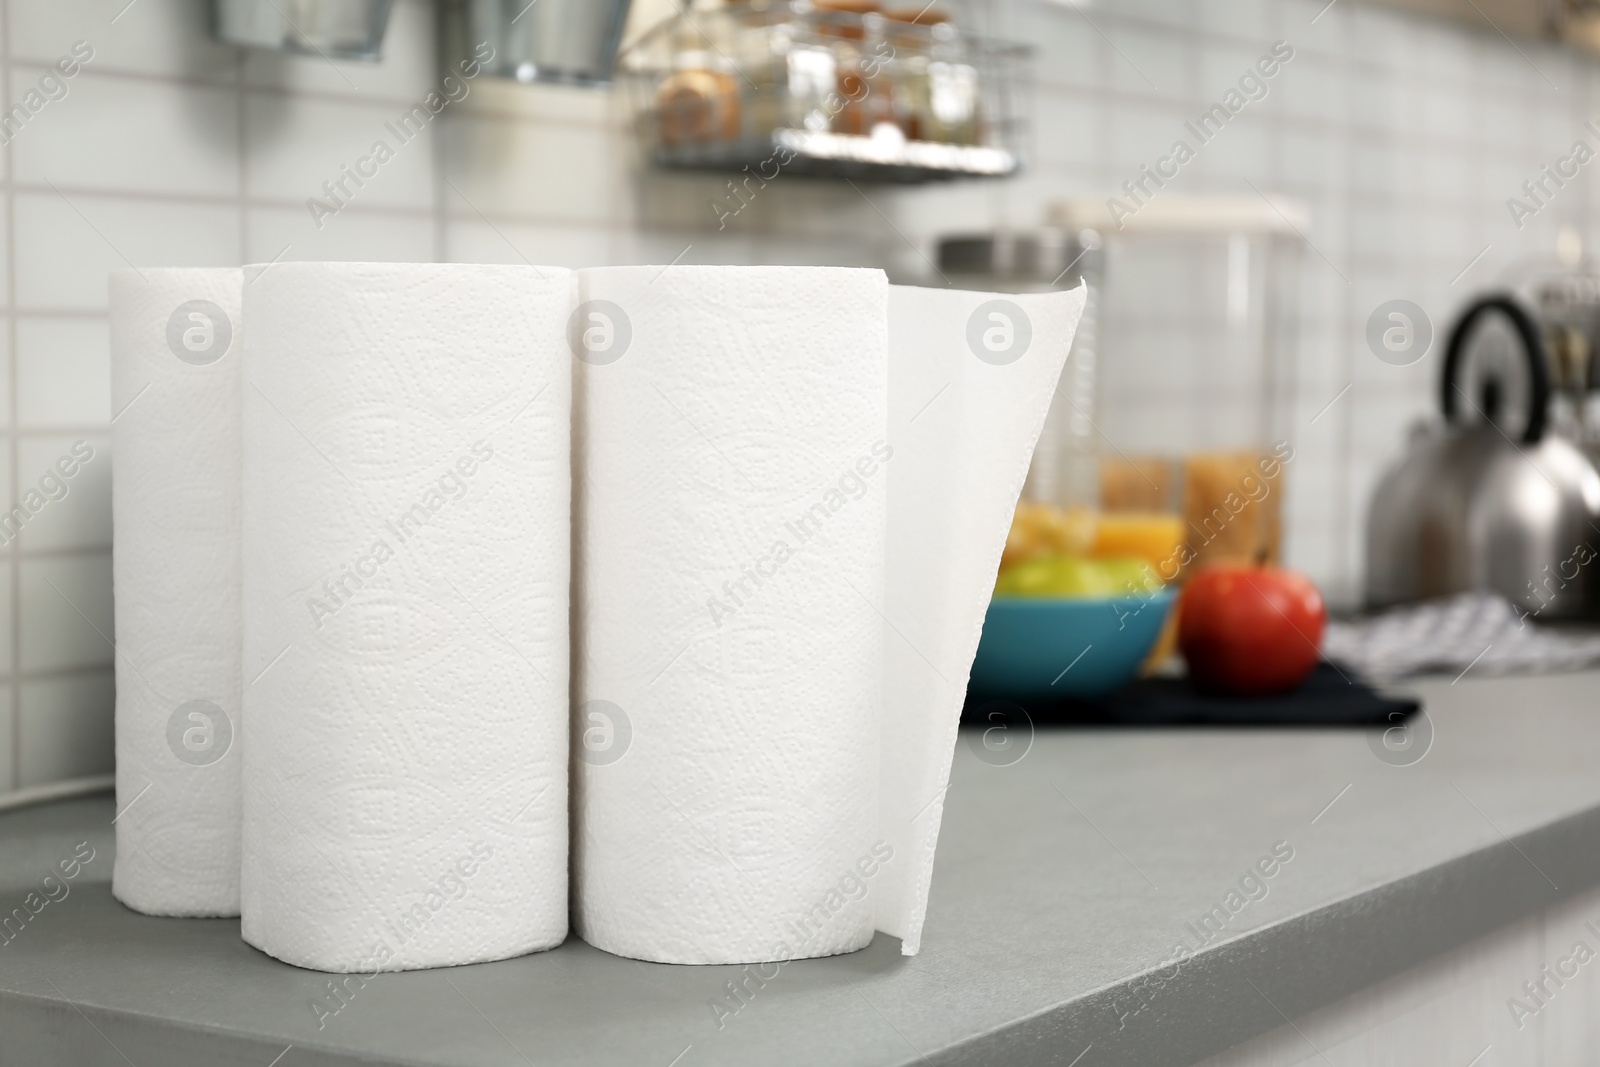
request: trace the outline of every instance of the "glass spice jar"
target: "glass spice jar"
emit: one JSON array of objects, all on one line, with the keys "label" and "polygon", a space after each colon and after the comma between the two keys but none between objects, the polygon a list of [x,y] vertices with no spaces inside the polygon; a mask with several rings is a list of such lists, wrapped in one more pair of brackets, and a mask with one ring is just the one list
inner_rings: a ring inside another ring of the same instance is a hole
[{"label": "glass spice jar", "polygon": [[662,81],[656,92],[662,143],[669,146],[723,140],[736,140],[740,134],[740,114],[738,86],[725,61],[706,51],[692,50],[679,53],[674,60],[675,71]]}]

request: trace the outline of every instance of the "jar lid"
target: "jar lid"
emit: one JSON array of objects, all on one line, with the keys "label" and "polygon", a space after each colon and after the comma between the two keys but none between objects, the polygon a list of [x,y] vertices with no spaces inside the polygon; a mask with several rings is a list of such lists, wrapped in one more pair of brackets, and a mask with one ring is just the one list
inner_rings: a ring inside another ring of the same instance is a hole
[{"label": "jar lid", "polygon": [[1100,235],[1091,229],[1074,232],[1061,229],[1045,229],[1028,233],[1001,231],[983,234],[950,236],[940,240],[938,246],[938,268],[942,273],[971,275],[1059,285],[1069,287],[1086,274],[1095,274],[1099,268]]}]

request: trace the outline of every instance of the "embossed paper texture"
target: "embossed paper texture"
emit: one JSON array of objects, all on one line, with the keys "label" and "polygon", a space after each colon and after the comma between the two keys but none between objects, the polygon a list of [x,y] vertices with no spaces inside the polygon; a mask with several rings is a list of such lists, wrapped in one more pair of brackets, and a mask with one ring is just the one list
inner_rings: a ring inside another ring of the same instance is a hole
[{"label": "embossed paper texture", "polygon": [[248,943],[301,967],[368,972],[470,963],[507,957],[559,944],[567,931],[568,604],[570,513],[570,362],[563,336],[573,297],[572,275],[555,268],[445,265],[285,264],[247,270],[244,464],[245,724],[242,932]]},{"label": "embossed paper texture", "polygon": [[575,641],[574,911],[576,930],[593,945],[630,957],[673,963],[745,963],[821,956],[863,948],[878,929],[899,936],[908,955],[918,950],[946,781],[965,685],[1009,519],[1082,307],[1082,293],[1006,299],[1007,322],[1024,327],[1026,342],[1002,358],[970,341],[972,321],[985,325],[994,295],[890,289],[882,272],[839,268],[602,268],[580,272],[579,325],[597,330],[594,348],[579,347]]},{"label": "embossed paper texture", "polygon": [[581,364],[576,730],[607,718],[628,724],[627,751],[614,761],[580,747],[575,767],[575,923],[585,941],[621,955],[666,962],[717,963],[822,955],[862,948],[874,930],[871,902],[858,897],[806,938],[788,928],[809,900],[819,899],[874,843],[883,626],[879,617],[887,494],[879,477],[830,510],[824,498],[883,442],[888,380],[885,280],[881,272],[830,268],[603,268],[581,272],[582,300],[630,323],[630,346],[612,361]]},{"label": "embossed paper texture", "polygon": [[116,851],[112,891],[124,904],[151,915],[229,916],[239,914],[241,619],[239,584],[241,273],[238,269],[148,269],[116,271],[110,278],[114,554],[113,559],[116,695]]},{"label": "embossed paper texture", "polygon": [[119,432],[117,576],[119,638],[119,897],[160,914],[241,914],[245,941],[305,968],[364,973],[495,960],[560,944],[570,915],[579,935],[603,950],[650,961],[701,964],[764,962],[856,951],[883,931],[918,952],[961,703],[1007,527],[1083,306],[1083,292],[1017,296],[890,287],[879,270],[800,267],[539,268],[505,266],[287,263],[213,272],[150,272],[113,279]]}]

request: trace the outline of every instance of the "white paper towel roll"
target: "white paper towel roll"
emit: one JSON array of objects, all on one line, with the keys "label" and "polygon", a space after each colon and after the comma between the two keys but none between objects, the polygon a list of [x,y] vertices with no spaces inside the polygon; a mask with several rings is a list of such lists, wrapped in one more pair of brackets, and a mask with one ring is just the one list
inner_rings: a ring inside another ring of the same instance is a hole
[{"label": "white paper towel roll", "polygon": [[115,625],[117,844],[112,886],[115,897],[142,913],[176,916],[229,916],[239,914],[240,756],[236,742],[240,711],[239,473],[240,271],[236,269],[155,269],[114,271],[110,280]]},{"label": "white paper towel roll", "polygon": [[555,946],[567,927],[568,600],[570,516],[570,357],[564,342],[575,282],[566,270],[464,265],[284,264],[246,268],[244,426],[245,731],[242,932],[246,941],[287,962],[318,969],[367,973],[492,960]]},{"label": "white paper towel roll", "polygon": [[887,385],[886,282],[880,271],[824,268],[655,267],[584,270],[574,335],[589,331],[601,350],[582,354],[576,596],[574,919],[581,937],[608,952],[661,962],[718,963],[810,957],[854,950],[871,940],[875,916],[866,894],[839,890],[875,843],[883,626],[877,610],[883,594]]},{"label": "white paper towel roll", "polygon": [[880,272],[825,268],[670,268],[583,270],[572,336],[584,364],[580,378],[575,637],[575,923],[584,940],[614,953],[668,963],[741,963],[811,957],[863,948],[877,928],[901,937],[906,954],[918,951],[942,803],[966,681],[1012,511],[1082,307],[1082,293],[1024,297],[889,289]]}]

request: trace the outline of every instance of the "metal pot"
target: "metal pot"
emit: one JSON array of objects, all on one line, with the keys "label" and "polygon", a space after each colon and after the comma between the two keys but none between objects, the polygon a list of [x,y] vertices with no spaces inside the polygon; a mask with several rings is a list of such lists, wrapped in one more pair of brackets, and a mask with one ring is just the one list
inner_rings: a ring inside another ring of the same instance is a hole
[{"label": "metal pot", "polygon": [[448,0],[446,55],[461,58],[491,49],[486,65],[491,74],[523,81],[601,87],[611,82],[619,46],[632,0]]}]

